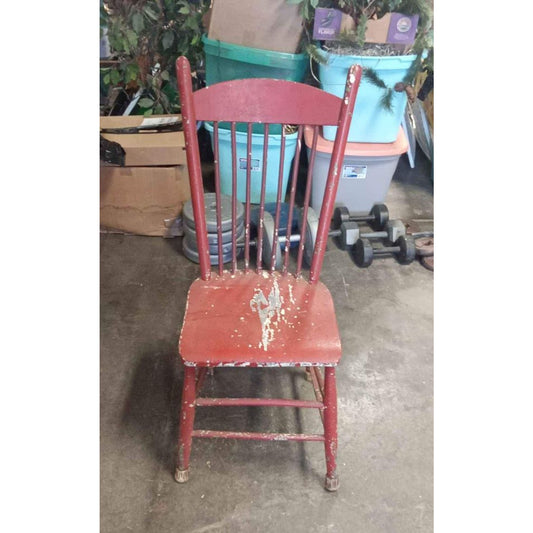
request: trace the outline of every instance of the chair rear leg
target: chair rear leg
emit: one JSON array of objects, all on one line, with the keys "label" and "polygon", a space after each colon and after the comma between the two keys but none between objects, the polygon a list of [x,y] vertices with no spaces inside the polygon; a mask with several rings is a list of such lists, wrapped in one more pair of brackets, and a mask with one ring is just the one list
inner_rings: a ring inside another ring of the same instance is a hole
[{"label": "chair rear leg", "polygon": [[184,483],[188,481],[189,473],[189,461],[192,443],[192,434],[194,422],[195,410],[196,386],[196,375],[195,368],[186,366],[182,395],[178,444],[178,464],[175,473],[175,480],[179,483]]},{"label": "chair rear leg", "polygon": [[337,396],[335,367],[325,367],[324,394],[324,424],[325,446],[325,452],[327,472],[325,482],[325,488],[329,491],[336,491],[339,486],[339,481],[336,469],[337,441]]}]

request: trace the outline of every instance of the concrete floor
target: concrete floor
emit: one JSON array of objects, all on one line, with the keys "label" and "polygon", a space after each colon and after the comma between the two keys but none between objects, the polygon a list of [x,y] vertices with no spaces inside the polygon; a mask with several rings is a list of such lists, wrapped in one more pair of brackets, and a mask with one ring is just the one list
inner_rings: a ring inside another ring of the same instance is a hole
[{"label": "concrete floor", "polygon": [[[322,279],[333,295],[344,353],[338,370],[339,416],[339,471],[341,486],[336,494],[323,490],[325,467],[322,443],[260,442],[200,439],[193,442],[190,482],[180,486],[173,480],[182,370],[176,351],[188,286],[198,274],[198,267],[181,255],[181,240],[106,234],[101,239],[101,533],[120,532],[337,532],[428,532],[433,530],[433,274],[416,262],[404,267],[392,259],[377,259],[369,269],[357,269],[349,255],[331,244],[325,255]],[[302,369],[225,369],[206,379],[204,394],[284,396],[315,399]],[[321,430],[318,413],[311,409],[299,415],[292,409],[242,408],[198,409],[196,428],[291,432],[313,432]],[[416,169],[410,169],[406,155],[401,158],[386,201],[393,219],[433,219],[433,189],[428,162],[419,150]]]}]

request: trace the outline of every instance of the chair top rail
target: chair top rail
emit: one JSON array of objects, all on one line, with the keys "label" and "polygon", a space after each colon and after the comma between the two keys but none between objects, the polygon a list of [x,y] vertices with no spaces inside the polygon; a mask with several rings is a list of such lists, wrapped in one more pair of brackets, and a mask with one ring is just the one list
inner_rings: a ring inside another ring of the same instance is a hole
[{"label": "chair top rail", "polygon": [[193,95],[196,113],[196,120],[227,122],[321,125],[337,125],[342,99],[315,87],[292,81],[259,78],[222,82],[196,91]]}]

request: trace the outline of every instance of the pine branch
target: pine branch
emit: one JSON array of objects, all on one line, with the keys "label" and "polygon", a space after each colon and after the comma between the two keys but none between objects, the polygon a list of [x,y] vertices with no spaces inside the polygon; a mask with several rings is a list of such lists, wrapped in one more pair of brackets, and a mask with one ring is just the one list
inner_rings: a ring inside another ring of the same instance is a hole
[{"label": "pine branch", "polygon": [[385,92],[380,99],[380,105],[386,110],[390,112],[394,111],[393,110],[392,100],[393,96],[393,89],[389,88]]},{"label": "pine branch", "polygon": [[423,62],[422,56],[422,52],[419,52],[415,60],[414,60],[402,81],[406,85],[412,85],[417,74],[421,70],[422,60]]},{"label": "pine branch", "polygon": [[364,68],[363,73],[363,77],[369,82],[379,88],[383,89],[387,89],[387,86],[379,76],[375,70],[367,67],[368,68]]}]

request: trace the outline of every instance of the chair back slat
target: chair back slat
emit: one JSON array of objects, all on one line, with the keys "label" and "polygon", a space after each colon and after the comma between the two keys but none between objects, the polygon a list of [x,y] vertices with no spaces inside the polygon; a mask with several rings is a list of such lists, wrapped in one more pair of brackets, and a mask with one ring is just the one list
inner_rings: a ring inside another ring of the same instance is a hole
[{"label": "chair back slat", "polygon": [[[204,193],[196,125],[198,121],[204,121],[212,134],[215,174],[216,222],[216,253],[219,276],[224,273],[224,258],[231,262],[231,273],[239,269],[239,256],[244,255],[244,272],[252,270],[250,251],[255,248],[256,271],[280,269],[287,276],[291,264],[295,263],[295,276],[302,276],[304,260],[309,269],[309,282],[314,283],[319,279],[354,105],[362,71],[360,66],[352,66],[349,71],[344,97],[340,98],[314,87],[300,83],[268,79],[245,79],[219,83],[192,93],[190,66],[185,56],[176,61],[194,218],[197,237],[198,258],[202,279],[207,280],[211,274],[211,260],[209,243],[208,226],[205,218]],[[310,200],[314,165],[320,129],[324,125],[338,126],[318,222],[311,211]],[[299,191],[300,159],[305,125],[313,126],[313,138],[308,150],[308,165],[303,199],[299,213],[299,237],[295,236],[292,228],[297,211],[296,200]],[[290,145],[294,157],[291,170],[285,160]],[[291,254],[291,240],[299,240],[297,250]],[[288,134],[287,126],[297,127],[297,134]],[[274,210],[266,205],[268,195],[268,203],[276,199]],[[220,147],[229,140],[230,150],[224,150]],[[256,239],[252,242],[252,226],[256,231]],[[288,200],[287,217],[283,203]],[[246,154],[241,140],[245,136]],[[277,173],[277,180],[267,173]],[[253,123],[259,123],[258,134]],[[275,154],[269,162],[269,151]],[[312,231],[306,231],[311,220]],[[225,195],[231,196],[230,204]],[[279,166],[275,161],[279,154]]]},{"label": "chair back slat", "polygon": [[303,257],[307,235],[308,218],[309,205],[313,172],[316,155],[316,150],[318,139],[318,126],[314,126],[313,131],[313,137],[309,160],[303,205],[300,214],[300,239],[298,249],[296,272],[296,276],[300,276],[302,268]]},{"label": "chair back slat", "polygon": [[263,253],[264,225],[264,213],[266,189],[268,162],[269,123],[264,125],[262,163],[260,199],[257,226],[257,262],[256,269],[258,273],[262,271]]},{"label": "chair back slat", "polygon": [[286,141],[285,130],[285,126],[281,124],[281,136],[280,159],[278,178],[277,189],[276,207],[274,221],[274,234],[273,243],[270,261],[271,261],[271,271],[275,270],[277,260],[282,259],[277,257],[277,250],[279,239],[279,229],[281,205],[282,201],[283,183],[284,168],[285,148]]},{"label": "chair back slat", "polygon": [[236,225],[237,195],[237,164],[236,141],[236,122],[231,122],[231,144],[232,166],[232,226],[231,224],[232,232],[232,274],[235,274],[237,267],[237,245],[236,238],[237,236],[236,231],[237,225]]},{"label": "chair back slat", "polygon": [[295,154],[290,184],[288,211],[288,216],[286,232],[286,244],[284,254],[282,274],[286,275],[288,272],[288,268],[291,245],[290,238],[291,240],[292,230],[293,216],[295,204],[295,197],[297,181],[299,169],[301,147],[303,131],[303,126],[299,125],[298,128],[298,134]]},{"label": "chair back slat", "polygon": [[246,173],[246,181],[245,219],[244,260],[244,271],[249,272],[250,252],[250,224],[251,206],[250,202],[251,198],[251,168],[252,160],[251,162],[252,150],[252,123],[248,123],[247,126]]},{"label": "chair back slat", "polygon": [[218,122],[214,122],[213,128],[214,138],[214,150],[215,184],[216,208],[217,245],[218,261],[218,270],[220,276],[223,272],[223,245],[222,241],[221,200],[220,174],[219,155],[219,126]]}]

